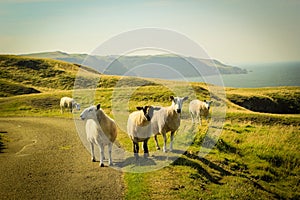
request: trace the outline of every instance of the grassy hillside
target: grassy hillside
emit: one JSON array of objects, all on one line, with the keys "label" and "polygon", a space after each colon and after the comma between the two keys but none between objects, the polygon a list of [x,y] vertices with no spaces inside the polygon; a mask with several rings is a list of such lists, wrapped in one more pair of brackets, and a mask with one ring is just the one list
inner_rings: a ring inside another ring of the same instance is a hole
[{"label": "grassy hillside", "polygon": [[0,93],[0,97],[5,97],[17,95],[28,94],[36,93],[40,93],[41,92],[31,87],[28,87],[18,83],[12,83],[6,80],[1,80],[0,78],[0,87],[1,89]]},{"label": "grassy hillside", "polygon": [[[126,198],[131,199],[259,199],[300,199],[300,193],[299,185],[300,179],[300,146],[298,141],[300,140],[299,87],[280,87],[276,88],[244,89],[227,88],[226,93],[228,97],[226,119],[222,133],[212,151],[204,157],[197,157],[203,143],[209,124],[203,119],[203,126],[195,125],[186,131],[188,135],[194,136],[192,144],[179,159],[170,165],[159,170],[142,174],[125,173],[124,178],[127,185],[126,190]],[[12,88],[9,94],[1,86],[1,94],[7,94],[8,97],[0,97],[0,116],[37,116],[70,118],[74,116],[69,113],[60,114],[59,105],[59,99],[63,96],[72,96],[75,76],[79,67],[71,64],[45,59],[20,58],[15,56],[2,56],[0,60],[1,71],[6,70],[1,76],[0,83]],[[170,105],[168,97],[173,93],[169,88],[151,79],[125,78],[114,76],[101,75],[97,83],[98,87],[95,94],[95,102],[100,102],[104,111],[113,117],[112,108],[112,100],[115,90],[122,90],[127,87],[139,86],[132,95],[129,102],[130,111],[134,110],[137,105],[151,104],[158,105]],[[202,100],[210,98],[210,94],[205,83],[191,83],[191,87],[198,98]],[[118,142],[129,152],[132,148],[131,143],[126,133],[119,129]],[[182,118],[182,126],[191,125],[191,120],[187,112],[187,103],[185,103]],[[42,93],[22,94],[16,92],[21,87],[35,89]],[[77,99],[85,107],[89,103],[84,96]],[[155,151],[154,142],[151,138],[149,142],[150,151]],[[5,147],[6,139],[0,143],[0,149]],[[6,134],[0,133],[0,141],[2,136]],[[55,80],[56,85],[50,83]],[[161,144],[162,138],[158,137]],[[281,112],[284,106],[286,110]],[[78,111],[74,117],[78,117]],[[86,80],[82,76],[82,81]],[[286,112],[291,114],[281,114]]]},{"label": "grassy hillside", "polygon": [[300,87],[278,87],[276,88],[265,88],[255,89],[251,88],[243,89],[227,89],[227,98],[233,103],[250,110],[258,112],[270,113],[287,114],[300,114]]}]

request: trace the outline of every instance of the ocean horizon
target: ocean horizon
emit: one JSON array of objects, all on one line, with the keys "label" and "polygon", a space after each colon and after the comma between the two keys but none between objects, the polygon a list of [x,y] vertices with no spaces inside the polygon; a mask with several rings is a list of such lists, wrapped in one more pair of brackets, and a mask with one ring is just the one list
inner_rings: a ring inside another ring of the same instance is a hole
[{"label": "ocean horizon", "polygon": [[[272,87],[285,86],[300,86],[300,62],[291,62],[289,63],[282,63],[264,64],[260,64],[245,66],[239,66],[239,67],[248,71],[248,74],[223,74],[221,75],[225,87],[246,88]],[[186,80],[193,82],[207,82],[205,77],[191,77]],[[212,75],[207,79],[213,79]],[[214,77],[219,78],[218,75]]]}]

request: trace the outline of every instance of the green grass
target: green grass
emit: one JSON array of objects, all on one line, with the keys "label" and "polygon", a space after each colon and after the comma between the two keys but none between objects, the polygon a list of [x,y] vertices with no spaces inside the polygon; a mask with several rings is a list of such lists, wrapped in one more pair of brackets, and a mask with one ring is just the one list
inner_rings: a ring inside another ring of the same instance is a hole
[{"label": "green grass", "polygon": [[300,87],[277,87],[275,88],[251,89],[227,89],[227,98],[232,102],[247,109],[254,111],[267,113],[290,114],[300,114],[300,101],[299,103],[300,95]]},{"label": "green grass", "polygon": [[0,78],[0,86],[1,90],[0,93],[0,97],[6,97],[18,95],[29,94],[35,93],[39,93],[41,92],[31,87],[28,87],[21,84],[11,83],[5,80],[1,80]]},{"label": "green grass", "polygon": [[[132,174],[126,173],[124,177],[124,179],[127,184],[125,199],[133,199],[137,200],[142,199],[150,199],[150,192],[148,188],[148,186],[144,180],[146,178],[145,174],[141,173]],[[131,184],[128,184],[129,183]]]},{"label": "green grass", "polygon": [[[295,199],[299,198],[300,192],[297,186],[299,179],[300,166],[299,165],[299,126],[293,126],[278,125],[272,126],[260,124],[256,125],[242,123],[234,124],[226,122],[223,132],[215,147],[206,157],[202,158],[198,157],[199,146],[204,136],[200,128],[194,143],[185,155],[176,160],[173,164],[160,170],[144,174],[143,177],[150,195],[149,199],[238,199]],[[128,188],[134,188],[134,186],[130,181]],[[127,176],[138,176],[134,174],[127,174]]]}]

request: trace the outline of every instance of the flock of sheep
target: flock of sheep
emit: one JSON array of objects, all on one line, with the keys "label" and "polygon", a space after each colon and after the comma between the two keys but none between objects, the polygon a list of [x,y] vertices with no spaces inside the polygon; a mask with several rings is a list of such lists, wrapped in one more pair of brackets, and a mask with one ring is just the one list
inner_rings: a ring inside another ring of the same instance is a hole
[{"label": "flock of sheep", "polygon": [[[139,142],[143,142],[144,157],[149,157],[148,142],[152,134],[154,137],[156,148],[160,149],[157,139],[157,135],[162,134],[164,141],[163,148],[163,152],[167,151],[166,142],[167,144],[167,133],[171,132],[169,151],[173,151],[173,141],[175,132],[177,131],[180,125],[180,116],[183,104],[189,97],[179,97],[169,96],[172,103],[169,107],[153,106],[136,107],[137,111],[132,112],[128,117],[127,126],[127,132],[133,144],[133,150],[135,158],[139,159]],[[103,161],[104,157],[104,146],[108,145],[108,154],[109,152],[108,164],[112,166],[112,159],[111,154],[112,150],[112,146],[117,136],[117,127],[115,121],[105,114],[99,103],[98,105],[89,107],[83,110],[79,117],[83,120],[86,120],[85,131],[86,129],[87,139],[90,144],[91,150],[91,160],[95,162],[94,147],[95,144],[99,146],[100,152],[100,166],[103,167],[104,165]],[[196,99],[191,101],[189,105],[189,111],[191,115],[193,124],[197,119],[201,126],[201,118],[202,116],[208,119],[208,114],[212,101],[201,101]],[[67,107],[71,112],[75,109],[80,110],[80,106],[74,99],[67,97],[63,97],[60,102],[61,112]]]}]

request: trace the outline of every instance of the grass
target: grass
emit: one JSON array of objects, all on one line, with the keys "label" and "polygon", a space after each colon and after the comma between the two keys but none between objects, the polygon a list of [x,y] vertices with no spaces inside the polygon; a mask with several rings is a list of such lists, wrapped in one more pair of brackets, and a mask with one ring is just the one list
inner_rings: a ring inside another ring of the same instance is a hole
[{"label": "grass", "polygon": [[[126,199],[270,199],[299,199],[300,165],[299,127],[300,123],[299,107],[299,87],[278,87],[274,88],[244,89],[226,88],[226,94],[229,100],[225,100],[227,106],[226,121],[223,125],[223,131],[219,138],[211,138],[207,133],[209,125],[204,119],[202,126],[191,126],[191,120],[188,113],[188,103],[184,104],[181,127],[184,133],[175,135],[180,144],[192,139],[191,144],[184,154],[171,164],[158,170],[146,173],[124,173],[124,180],[126,184]],[[195,98],[202,100],[211,98],[207,85],[200,83],[191,83],[187,84],[150,79],[101,75],[87,70],[82,70],[76,86],[77,91],[68,90],[74,86],[74,79],[80,67],[72,64],[44,59],[28,59],[11,56],[1,56],[0,61],[1,73],[0,83],[8,87],[7,91],[1,89],[2,96],[9,96],[0,98],[0,117],[19,116],[37,116],[70,118],[80,116],[78,111],[73,115],[69,113],[60,114],[59,101],[62,96],[73,96],[84,108],[92,104],[101,103],[101,107],[107,114],[116,119],[120,119],[118,141],[122,147],[131,152],[132,144],[125,132],[127,113],[135,110],[136,106],[148,104],[166,106],[170,104],[169,96],[179,94],[189,96],[191,100]],[[262,107],[268,107],[263,103],[267,99],[271,107],[283,102],[288,108],[295,110],[289,114],[276,114],[266,113],[266,109],[260,112],[251,111],[256,104]],[[198,154],[205,141],[217,142],[214,148],[204,157],[199,157]],[[21,94],[17,92],[20,87],[24,91],[28,88],[32,88],[42,92],[35,94]],[[4,147],[6,134],[0,132],[0,152]],[[155,151],[154,140],[150,138],[149,145],[150,151]],[[92,88],[96,82],[97,91],[79,88]],[[61,150],[68,150],[70,146],[60,146]],[[219,107],[217,99],[213,107]],[[251,101],[258,102],[252,105]],[[161,144],[162,138],[158,137]],[[211,131],[216,127],[210,127]]]},{"label": "grass", "polygon": [[0,88],[2,88],[0,92],[0,97],[7,97],[12,96],[26,94],[39,93],[41,92],[31,87],[28,87],[21,84],[11,83],[5,80],[0,80]]},{"label": "grass", "polygon": [[[298,186],[300,170],[299,161],[299,124],[299,115],[286,115],[259,113],[244,110],[232,109],[227,114],[227,120],[223,127],[223,131],[215,146],[205,158],[199,158],[198,153],[203,142],[208,126],[207,122],[203,119],[203,126],[196,126],[188,134],[195,134],[193,142],[188,151],[173,163],[159,170],[141,174],[129,173],[124,173],[124,180],[126,184],[126,199],[158,199],[162,198],[169,199],[220,199],[242,199],[246,198],[255,199],[298,198],[300,194]],[[69,113],[60,114],[59,99],[63,96],[72,96],[73,92],[57,90],[56,92],[50,92],[1,98],[0,102],[1,116],[36,116],[59,117],[74,117]],[[129,99],[129,111],[134,110],[136,105],[148,104],[163,105],[169,105],[168,96],[174,93],[168,88],[162,85],[148,85],[135,89]],[[102,88],[95,91],[95,103],[99,102],[106,113],[113,117],[112,109],[114,93],[119,88]],[[118,141],[127,151],[131,151],[132,145],[123,129],[119,129]],[[83,108],[90,104],[90,99],[83,96],[77,100],[83,104]],[[189,115],[183,115],[183,123],[190,123]],[[154,150],[154,143],[152,138],[149,143],[150,149]],[[206,93],[201,90],[195,94],[200,96]],[[187,104],[184,110],[187,114]],[[68,147],[60,147],[64,150]],[[121,87],[121,92],[125,89]]]},{"label": "grass", "polygon": [[126,194],[125,199],[137,199],[135,200],[142,199],[149,199],[150,195],[149,196],[150,191],[148,190],[148,186],[144,180],[146,178],[145,175],[146,174],[130,174],[130,176],[127,172],[124,177],[125,182],[128,183],[130,183],[130,185],[128,184],[126,190],[127,190]]},{"label": "grass", "polygon": [[300,111],[300,104],[299,100],[300,96],[300,87],[276,87],[276,88],[248,89],[227,89],[227,98],[232,102],[247,109],[254,111],[268,113],[291,114],[298,114]]},{"label": "grass", "polygon": [[5,133],[7,132],[0,131],[0,153],[2,153],[2,152],[5,148],[4,142],[6,142],[4,133]]},{"label": "grass", "polygon": [[[200,129],[194,143],[186,153],[171,165],[157,171],[141,175],[147,184],[150,196],[149,199],[220,199],[295,199],[299,198],[300,192],[297,186],[299,181],[299,146],[297,143],[299,140],[299,126],[292,126],[278,125],[272,126],[260,124],[256,125],[242,123],[234,124],[226,122],[223,132],[214,149],[204,158],[198,157],[199,145],[204,136]],[[135,187],[130,181],[128,188]],[[128,174],[125,176],[139,176],[135,174]]]}]

